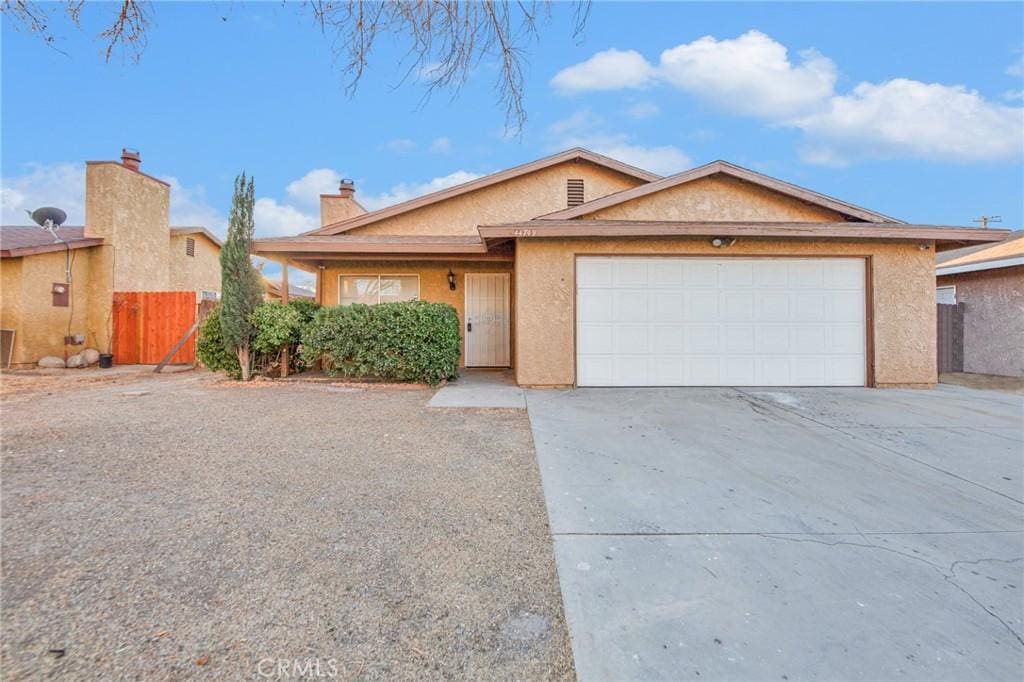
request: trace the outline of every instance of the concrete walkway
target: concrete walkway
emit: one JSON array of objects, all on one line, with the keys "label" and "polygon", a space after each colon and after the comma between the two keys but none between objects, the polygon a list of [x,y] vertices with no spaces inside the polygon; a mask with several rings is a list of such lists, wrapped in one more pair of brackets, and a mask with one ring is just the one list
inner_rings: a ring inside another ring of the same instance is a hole
[{"label": "concrete walkway", "polygon": [[513,372],[509,370],[463,370],[457,380],[449,383],[437,391],[428,404],[429,407],[461,408],[506,408],[525,409],[526,405],[523,390],[516,384]]},{"label": "concrete walkway", "polygon": [[1024,398],[945,385],[934,391],[842,389],[595,389],[526,392],[554,541],[561,586],[579,680],[883,680],[1024,680]]}]

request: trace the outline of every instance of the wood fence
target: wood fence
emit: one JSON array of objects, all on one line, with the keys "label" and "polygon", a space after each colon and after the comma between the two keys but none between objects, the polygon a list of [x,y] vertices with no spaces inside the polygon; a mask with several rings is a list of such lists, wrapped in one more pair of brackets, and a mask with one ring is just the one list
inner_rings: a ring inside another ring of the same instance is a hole
[{"label": "wood fence", "polygon": [[[194,291],[169,291],[165,292],[115,292],[113,303],[113,351],[115,364],[158,364],[195,322],[197,313],[196,295]],[[195,362],[195,334],[182,345],[169,361],[174,364]]]},{"label": "wood fence", "polygon": [[937,304],[937,361],[939,373],[962,372],[964,364],[964,303],[956,304]]}]

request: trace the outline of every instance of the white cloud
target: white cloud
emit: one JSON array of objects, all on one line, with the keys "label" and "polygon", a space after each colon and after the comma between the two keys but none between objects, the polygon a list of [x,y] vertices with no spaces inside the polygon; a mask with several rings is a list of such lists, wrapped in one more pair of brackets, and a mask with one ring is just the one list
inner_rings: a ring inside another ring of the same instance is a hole
[{"label": "white cloud", "polygon": [[206,227],[215,233],[222,236],[226,234],[227,221],[226,216],[207,202],[204,187],[200,185],[193,187],[184,186],[175,176],[164,176],[160,178],[170,185],[170,224],[174,226],[199,226]]},{"label": "white cloud", "polygon": [[731,111],[772,119],[803,113],[813,109],[832,94],[836,78],[836,69],[833,62],[812,50],[802,50],[800,63],[795,65],[790,61],[787,48],[760,31],[750,31],[734,39],[718,40],[710,35],[662,52],[660,73],[665,80],[680,89],[695,94]]},{"label": "white cloud", "polygon": [[320,195],[337,193],[342,176],[339,172],[328,168],[312,169],[300,178],[291,182],[286,186],[285,191],[290,200],[302,206],[319,208]]},{"label": "white cloud", "polygon": [[62,162],[48,165],[36,163],[24,164],[25,171],[17,175],[5,176],[0,180],[0,212],[4,225],[24,225],[33,223],[26,212],[44,206],[55,206],[67,212],[67,225],[82,225],[84,221],[84,203],[85,169],[83,164]]},{"label": "white cloud", "polygon": [[1024,100],[1024,90],[1008,90],[1003,93],[1004,99],[1011,101],[1019,101]]},{"label": "white cloud", "polygon": [[[986,100],[981,94],[964,86],[922,82],[905,78],[893,78],[880,83],[862,82],[847,94],[834,92],[838,71],[833,61],[813,50],[801,50],[798,60],[792,60],[786,47],[760,31],[751,30],[736,38],[720,40],[710,35],[663,51],[657,68],[649,64],[646,79],[656,79],[733,113],[760,118],[778,126],[795,128],[805,133],[801,144],[803,159],[816,164],[844,164],[859,158],[918,158],[962,162],[1020,159],[1024,144],[1024,110]],[[576,80],[576,91],[611,88],[610,81],[603,85],[581,78]],[[1024,58],[1006,68],[1009,75],[1024,75]],[[594,58],[559,73],[577,73]],[[1020,96],[1015,89],[1003,94],[1011,102]],[[617,88],[634,87],[626,82]]]},{"label": "white cloud", "polygon": [[389,191],[381,194],[364,196],[359,202],[369,210],[374,210],[405,201],[433,192],[467,182],[468,182],[481,176],[478,174],[462,170],[459,170],[444,176],[436,177],[426,183],[401,183],[392,187]]},{"label": "white cloud", "polygon": [[587,60],[559,71],[551,80],[551,85],[561,93],[570,94],[598,90],[613,90],[642,87],[649,84],[654,76],[654,69],[640,53],[633,50],[622,51],[613,48],[596,54]]},{"label": "white cloud", "polygon": [[450,138],[442,136],[443,137],[438,137],[433,140],[430,147],[430,151],[434,153],[449,153],[452,149],[452,143]]},{"label": "white cloud", "polygon": [[313,214],[304,212],[291,205],[278,203],[274,198],[262,197],[255,201],[254,208],[254,214],[255,230],[258,236],[264,237],[271,236],[293,235],[320,227],[318,218]]},{"label": "white cloud", "polygon": [[656,116],[661,113],[660,107],[654,102],[649,100],[643,100],[630,105],[626,110],[627,115],[635,119],[644,119]]},{"label": "white cloud", "polygon": [[410,152],[417,148],[416,142],[410,139],[404,138],[398,138],[387,141],[382,147],[385,150],[393,153],[402,154]]},{"label": "white cloud", "polygon": [[1024,53],[1017,60],[1006,67],[1005,72],[1008,75],[1019,77],[1024,76]]},{"label": "white cloud", "polygon": [[822,154],[826,149],[832,157],[914,157],[963,162],[1018,158],[1024,148],[1024,109],[989,103],[977,92],[963,87],[924,83],[906,79],[894,79],[880,84],[861,83],[848,95],[831,97],[826,110],[789,122],[808,134]]},{"label": "white cloud", "polygon": [[672,145],[649,146],[636,143],[628,134],[609,131],[604,120],[590,109],[586,108],[578,110],[568,117],[553,123],[547,128],[547,135],[552,141],[551,150],[559,150],[579,146],[624,161],[637,167],[661,174],[671,174],[692,166],[691,159],[680,149]]}]

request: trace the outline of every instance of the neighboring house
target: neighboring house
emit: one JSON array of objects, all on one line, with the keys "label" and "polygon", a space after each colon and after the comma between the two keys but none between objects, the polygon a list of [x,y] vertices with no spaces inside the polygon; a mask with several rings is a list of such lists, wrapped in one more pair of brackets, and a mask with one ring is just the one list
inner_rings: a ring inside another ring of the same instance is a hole
[{"label": "neighboring house", "polygon": [[[264,276],[262,279],[264,290],[264,300],[269,301],[278,301],[282,300],[280,283],[268,278]],[[293,284],[289,284],[288,289],[290,299],[303,299],[314,300],[316,296],[315,292],[305,288]]]},{"label": "neighboring house", "polygon": [[574,149],[369,213],[354,204],[351,185],[343,185],[339,194],[322,196],[322,214],[347,216],[299,236],[255,240],[253,253],[316,273],[318,299],[324,304],[372,303],[419,298],[453,304],[462,322],[465,367],[514,367],[519,384],[531,386],[789,385],[930,386],[936,382],[934,251],[1002,239],[1006,231],[914,225],[720,161],[665,178],[583,149]]},{"label": "neighboring house", "polygon": [[956,325],[957,334],[962,331],[961,347],[963,372],[1024,377],[1024,230],[1012,232],[1005,241],[941,253],[936,256],[936,295],[939,304],[962,304],[962,325]]},{"label": "neighboring house", "polygon": [[[169,227],[170,185],[140,171],[139,153],[123,150],[121,161],[86,162],[85,226],[62,226],[56,238],[37,226],[3,226],[0,230],[0,326],[4,331],[2,366],[32,365],[47,354],[62,357],[90,346],[105,353],[110,346],[113,295],[115,291],[195,291],[198,299],[220,295],[219,239],[203,227]],[[66,337],[81,337],[81,343],[68,343]]]}]

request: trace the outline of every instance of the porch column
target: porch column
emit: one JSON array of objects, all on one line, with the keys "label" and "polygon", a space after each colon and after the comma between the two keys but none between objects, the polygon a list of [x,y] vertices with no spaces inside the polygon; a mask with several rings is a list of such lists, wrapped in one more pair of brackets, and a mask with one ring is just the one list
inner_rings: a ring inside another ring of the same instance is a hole
[{"label": "porch column", "polygon": [[[284,259],[282,262],[281,285],[281,303],[287,305],[289,302],[289,288],[288,271],[289,263],[288,259]],[[290,358],[288,344],[281,349],[281,377],[286,378],[288,374]]]}]

